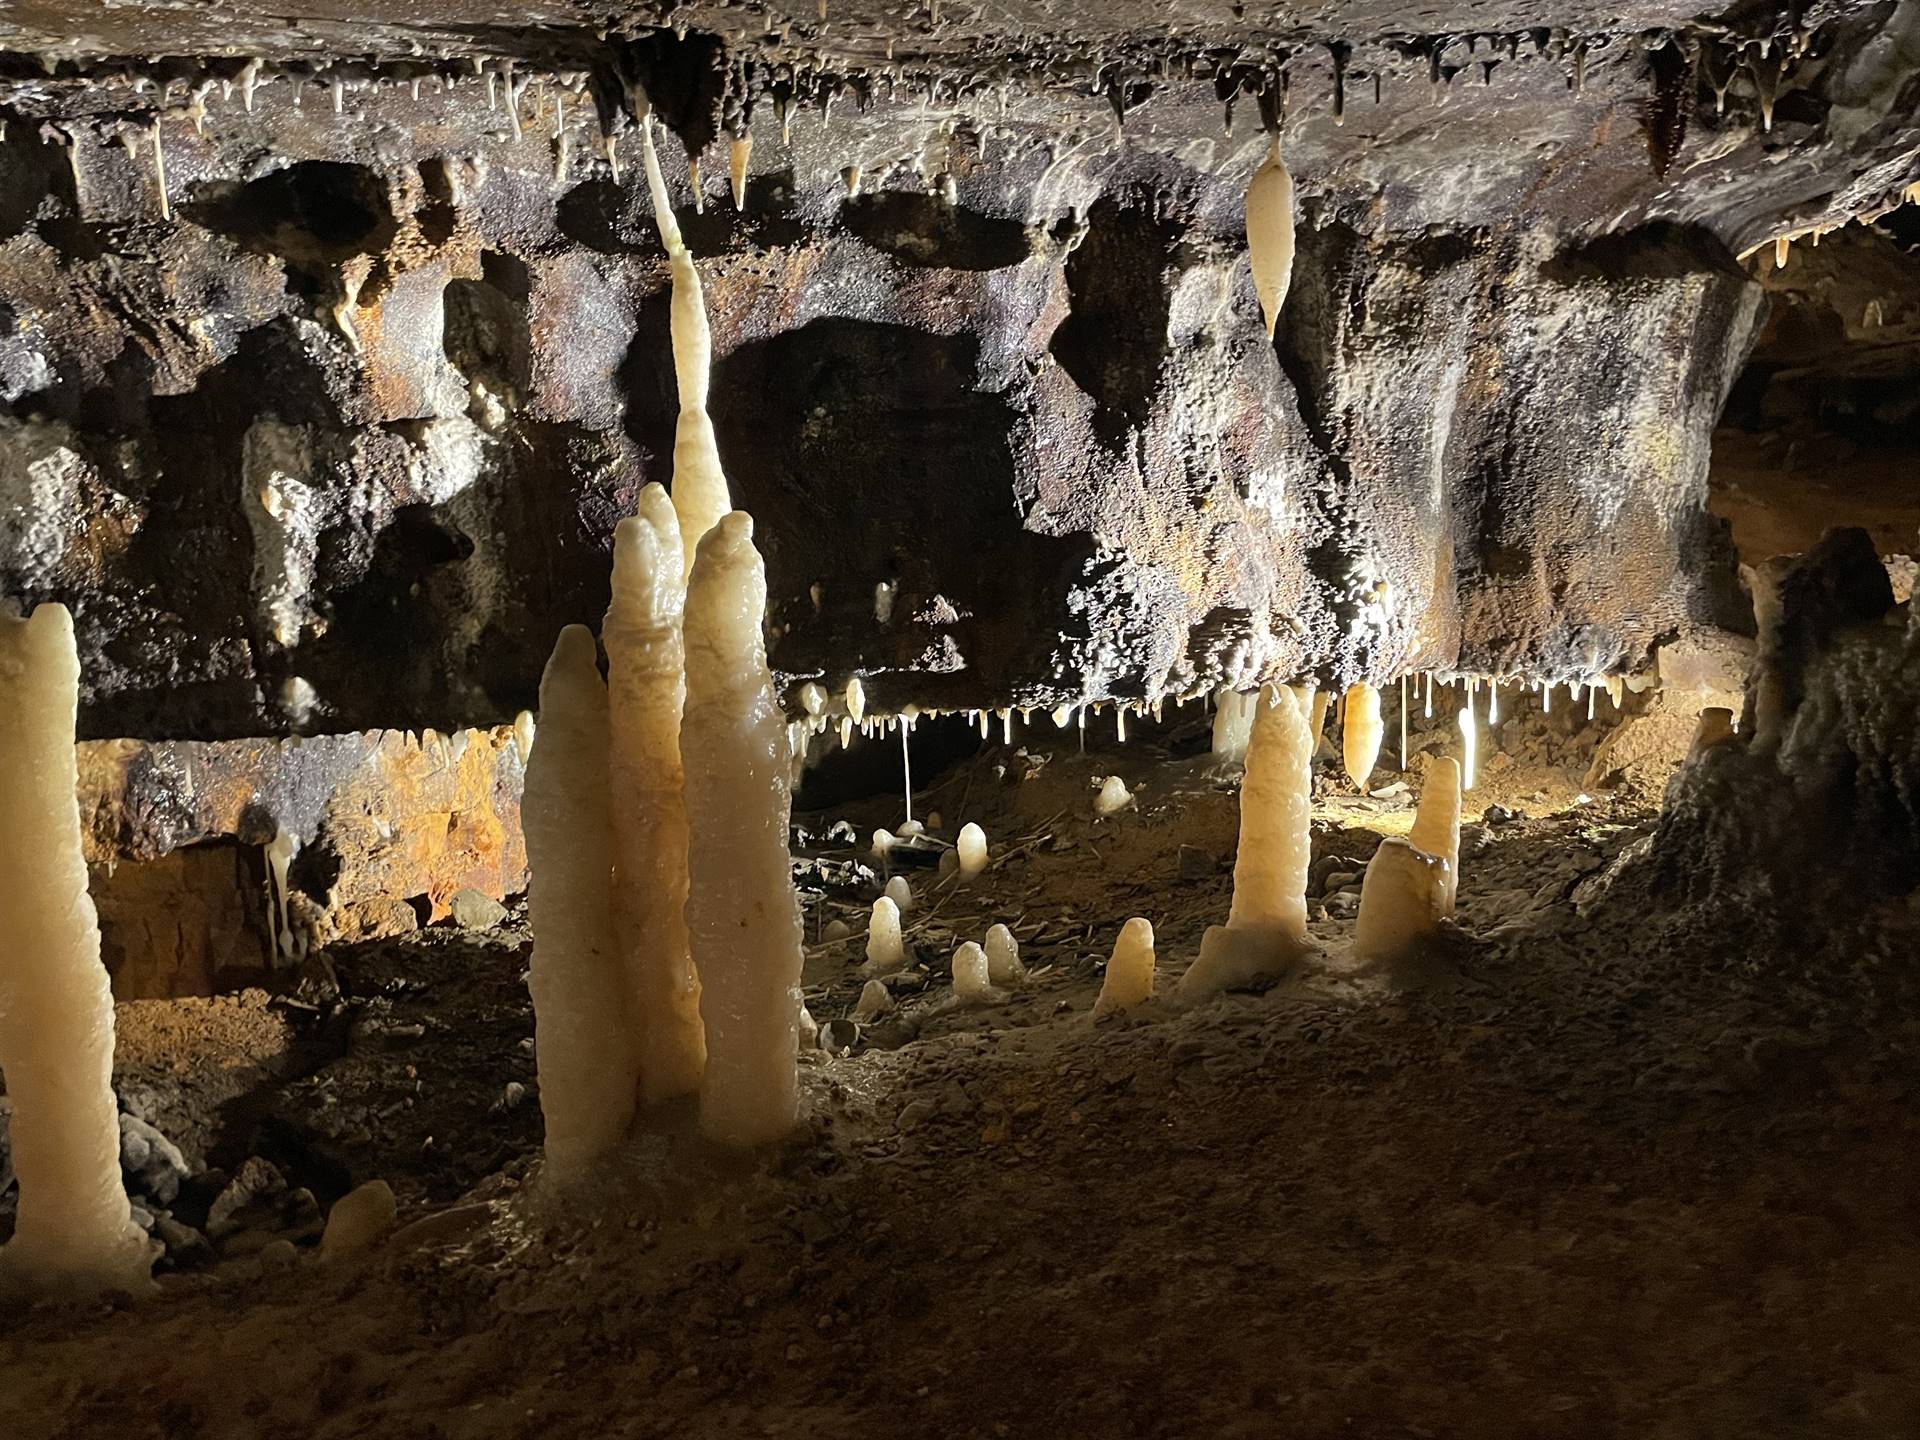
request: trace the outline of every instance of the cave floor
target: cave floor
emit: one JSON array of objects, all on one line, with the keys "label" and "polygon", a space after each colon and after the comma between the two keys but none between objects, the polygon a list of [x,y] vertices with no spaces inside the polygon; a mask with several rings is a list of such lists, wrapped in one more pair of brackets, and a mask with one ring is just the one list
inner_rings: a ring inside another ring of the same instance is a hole
[{"label": "cave floor", "polygon": [[[268,1270],[250,1256],[167,1274],[156,1302],[44,1308],[0,1316],[8,1437],[937,1435],[944,1436],[1884,1436],[1920,1433],[1920,1060],[1909,913],[1842,918],[1832,955],[1602,894],[1614,863],[1653,822],[1644,793],[1573,805],[1566,773],[1495,776],[1473,799],[1542,797],[1541,815],[1467,830],[1458,934],[1428,968],[1388,983],[1328,963],[1265,992],[1093,1021],[1101,959],[1128,915],[1155,920],[1164,987],[1226,908],[1236,798],[1197,762],[1155,764],[1139,749],[1124,760],[1061,754],[1042,767],[991,751],[924,802],[992,820],[1001,860],[981,887],[920,891],[907,931],[932,973],[844,1059],[812,1054],[802,1068],[811,1116],[797,1139],[755,1165],[708,1155],[669,1118],[591,1192],[559,1202],[539,1184],[532,1065],[521,920],[481,937],[441,929],[344,953],[296,994],[123,1005],[119,1083],[221,1165],[261,1153],[324,1197],[376,1175],[400,1192],[402,1230],[363,1259]],[[953,934],[975,938],[992,918],[1016,925],[1032,977],[1001,1004],[955,1010],[944,977]],[[1316,807],[1316,877],[1406,824],[1405,798],[1362,801],[1334,785]],[[811,951],[806,992],[816,1018],[844,1016],[858,990],[858,938]],[[1147,782],[1134,811],[1095,822],[1084,794],[1111,767]],[[834,914],[841,853],[804,874],[814,929]],[[1314,928],[1335,953],[1349,925],[1339,899]]]}]

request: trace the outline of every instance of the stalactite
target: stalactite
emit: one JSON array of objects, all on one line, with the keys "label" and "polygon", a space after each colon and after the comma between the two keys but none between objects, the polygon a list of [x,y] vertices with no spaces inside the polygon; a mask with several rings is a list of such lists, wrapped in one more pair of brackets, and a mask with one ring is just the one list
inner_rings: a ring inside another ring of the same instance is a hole
[{"label": "stalactite", "polygon": [[0,783],[0,984],[0,1061],[11,1106],[9,1144],[20,1193],[13,1236],[0,1251],[0,1290],[62,1297],[109,1289],[146,1291],[154,1252],[133,1216],[121,1176],[118,1110],[111,1081],[115,1027],[112,997],[83,855],[75,743],[80,667],[71,614],[63,606],[47,604],[23,621],[0,614],[0,755],[7,757]]},{"label": "stalactite", "polygon": [[535,1053],[548,1163],[553,1174],[570,1179],[618,1144],[628,1131],[636,1105],[637,1060],[628,983],[615,934],[611,894],[614,835],[608,782],[610,753],[609,705],[592,634],[584,625],[564,628],[541,679],[541,732],[528,763],[522,809],[530,875],[528,901],[534,944],[529,980],[535,1015]]},{"label": "stalactite", "polygon": [[652,483],[640,493],[636,515],[620,522],[615,531],[612,598],[602,633],[609,660],[610,782],[613,803],[616,931],[635,1009],[641,1093],[648,1105],[695,1091],[706,1059],[698,977],[692,967],[684,910],[687,891],[688,828],[679,737],[686,692],[683,626],[685,584],[678,518],[663,487]]},{"label": "stalactite", "polygon": [[1348,688],[1342,738],[1344,767],[1352,783],[1363,792],[1377,763],[1384,733],[1378,690],[1370,684],[1361,681]]},{"label": "stalactite", "polygon": [[687,918],[709,1054],[700,1090],[700,1128],[710,1138],[739,1147],[770,1141],[788,1132],[798,1120],[797,1057],[803,931],[787,846],[791,803],[784,723],[764,651],[765,575],[749,515],[735,510],[721,519],[700,543],[690,577],[686,605],[687,700],[681,738],[690,831]]},{"label": "stalactite", "polygon": [[1279,135],[1273,135],[1268,156],[1254,177],[1246,197],[1246,223],[1250,264],[1269,339],[1274,337],[1278,317],[1288,292],[1295,252],[1294,183],[1282,160]]}]

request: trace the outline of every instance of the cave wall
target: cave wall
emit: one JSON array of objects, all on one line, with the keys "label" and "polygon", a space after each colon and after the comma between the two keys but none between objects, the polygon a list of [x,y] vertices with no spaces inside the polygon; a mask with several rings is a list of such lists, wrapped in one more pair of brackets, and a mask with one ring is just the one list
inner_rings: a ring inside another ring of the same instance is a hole
[{"label": "cave wall", "polygon": [[[1019,145],[944,201],[906,173],[857,195],[795,179],[822,170],[820,133],[753,177],[745,216],[676,182],[689,240],[703,264],[716,340],[715,421],[737,501],[754,512],[770,575],[774,665],[787,677],[867,675],[878,704],[1051,704],[1315,672],[1332,684],[1415,668],[1519,670],[1565,678],[1638,665],[1656,639],[1694,625],[1737,623],[1729,551],[1704,510],[1706,440],[1759,314],[1759,294],[1708,234],[1663,225],[1589,242],[1540,224],[1362,233],[1331,207],[1306,206],[1294,284],[1277,347],[1263,339],[1228,182],[1148,146],[1066,179],[1049,149]],[[379,97],[345,121],[278,89],[242,125],[166,126],[170,218],[158,214],[153,166],[107,126],[7,131],[0,263],[0,593],[75,607],[86,668],[82,734],[174,738],[498,722],[529,705],[554,634],[605,609],[610,531],[646,481],[668,479],[672,409],[663,264],[631,153],[622,173],[547,138],[561,90],[530,93],[517,142],[471,98],[442,100],[439,123],[385,123]],[[863,118],[861,143],[911,150],[925,129],[905,104]],[[875,585],[894,587],[890,621],[876,620]]]}]

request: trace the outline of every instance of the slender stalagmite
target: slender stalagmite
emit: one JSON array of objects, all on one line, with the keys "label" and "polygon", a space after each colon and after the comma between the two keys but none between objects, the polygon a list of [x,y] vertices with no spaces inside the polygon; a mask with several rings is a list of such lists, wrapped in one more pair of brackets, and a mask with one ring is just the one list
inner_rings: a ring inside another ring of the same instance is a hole
[{"label": "slender stalagmite", "polygon": [[1406,840],[1392,836],[1382,841],[1366,868],[1354,937],[1354,955],[1365,961],[1391,960],[1405,953],[1435,931],[1451,881],[1446,860],[1420,850]]},{"label": "slender stalagmite", "polygon": [[791,800],[785,722],[767,665],[763,633],[767,584],[763,563],[752,541],[752,517],[737,511],[724,516],[702,541],[690,576],[686,606],[687,700],[681,740],[690,826],[688,918],[694,964],[701,981],[708,1059],[699,1095],[702,1132],[721,1143],[746,1146],[778,1139],[798,1122],[797,1057],[803,930],[790,868],[788,833]]},{"label": "slender stalagmite", "polygon": [[1441,915],[1449,918],[1454,914],[1457,894],[1461,790],[1460,763],[1451,757],[1441,757],[1429,768],[1408,839],[1416,849],[1446,861],[1447,871]]},{"label": "slender stalagmite", "polygon": [[1378,690],[1370,684],[1361,681],[1348,688],[1342,739],[1344,768],[1353,784],[1363,792],[1377,763],[1383,739],[1383,725]]},{"label": "slender stalagmite", "polygon": [[527,764],[522,813],[530,875],[528,901],[534,944],[529,980],[535,1014],[535,1054],[548,1164],[562,1178],[577,1173],[622,1141],[631,1123],[636,1105],[637,1059],[629,981],[616,936],[611,891],[614,835],[609,784],[609,704],[592,633],[583,625],[563,629],[541,680],[538,739]]},{"label": "slender stalagmite", "polygon": [[1310,857],[1311,736],[1306,719],[1290,688],[1271,689],[1258,707],[1241,794],[1240,836],[1228,924],[1207,928],[1199,956],[1180,983],[1182,996],[1199,997],[1285,971],[1307,948],[1305,890]]},{"label": "slender stalagmite", "polygon": [[1274,135],[1268,157],[1255,174],[1246,198],[1246,222],[1250,264],[1269,339],[1273,337],[1278,317],[1288,291],[1295,250],[1295,224],[1293,210],[1293,181],[1281,158],[1279,136]]},{"label": "slender stalagmite", "polygon": [[1114,945],[1095,1007],[1096,1014],[1134,1007],[1153,999],[1155,968],[1154,934],[1151,922],[1136,916],[1124,925]]},{"label": "slender stalagmite", "polygon": [[672,283],[671,336],[680,408],[675,440],[672,500],[679,517],[685,562],[690,572],[699,540],[730,508],[729,493],[708,408],[712,342],[701,282],[672,211],[653,141],[651,111],[644,111],[639,124],[644,167],[659,230],[668,255]]},{"label": "slender stalagmite", "polygon": [[20,1191],[14,1236],[0,1251],[0,1289],[58,1296],[108,1289],[142,1291],[148,1287],[153,1248],[133,1219],[121,1176],[118,1110],[111,1084],[115,1016],[82,849],[74,746],[80,670],[71,615],[64,606],[48,604],[24,621],[0,614],[0,834],[0,1063],[12,1108],[9,1145]]},{"label": "slender stalagmite", "polygon": [[612,598],[602,634],[609,661],[610,785],[615,843],[613,916],[633,1007],[641,1099],[650,1105],[696,1091],[706,1059],[699,982],[691,963],[684,910],[687,890],[687,824],[680,750],[680,729],[685,697],[683,622],[685,582],[678,518],[664,488],[650,483],[640,494],[636,515],[618,523],[614,539]]}]

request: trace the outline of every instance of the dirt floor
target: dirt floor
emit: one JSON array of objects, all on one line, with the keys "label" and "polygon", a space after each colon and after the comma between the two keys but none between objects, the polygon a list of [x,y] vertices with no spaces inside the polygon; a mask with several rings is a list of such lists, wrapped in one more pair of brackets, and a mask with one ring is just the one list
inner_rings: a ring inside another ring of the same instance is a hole
[{"label": "dirt floor", "polygon": [[[922,965],[890,983],[896,1004],[842,1056],[804,1056],[808,1125],[778,1152],[749,1161],[712,1155],[668,1120],[589,1193],[556,1198],[541,1185],[523,918],[482,935],[441,928],[314,962],[285,993],[122,1006],[121,1094],[203,1165],[172,1208],[195,1231],[240,1174],[277,1175],[206,1250],[168,1257],[158,1299],[0,1313],[0,1431],[12,1440],[75,1437],[955,1436],[1882,1437],[1920,1434],[1920,1036],[1910,911],[1835,916],[1830,948],[1784,950],[1768,928],[1648,908],[1622,859],[1652,827],[1656,794],[1578,795],[1594,733],[1564,709],[1551,721],[1528,709],[1496,739],[1464,833],[1458,929],[1415,975],[1362,976],[1343,960],[1359,870],[1381,834],[1405,829],[1418,774],[1381,773],[1369,800],[1325,770],[1316,807],[1313,926],[1328,955],[1268,991],[1094,1020],[1101,966],[1121,923],[1139,913],[1155,922],[1164,991],[1227,908],[1238,795],[1199,755],[1199,721],[1121,749],[1038,732],[953,769],[918,798],[947,828],[977,818],[995,839],[996,867],[970,888],[915,870],[907,933]],[[819,840],[843,817],[859,836],[802,852],[810,937],[862,916],[878,885],[865,837],[900,820],[899,801],[871,801],[801,822]],[[400,1193],[402,1228],[360,1259],[321,1261],[313,1218],[352,1184],[380,1176]],[[947,974],[952,947],[1000,919],[1019,934],[1029,982],[992,1005],[956,1006]],[[861,987],[859,934],[812,946],[806,999],[817,1020],[844,1020]],[[1140,788],[1132,810],[1096,820],[1089,797],[1107,772]]]}]

